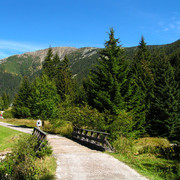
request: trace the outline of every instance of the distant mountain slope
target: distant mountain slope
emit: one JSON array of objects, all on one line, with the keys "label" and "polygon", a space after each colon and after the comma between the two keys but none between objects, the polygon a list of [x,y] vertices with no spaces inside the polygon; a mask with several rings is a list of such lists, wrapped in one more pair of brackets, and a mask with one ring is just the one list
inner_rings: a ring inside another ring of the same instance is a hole
[{"label": "distant mountain slope", "polygon": [[[0,96],[4,91],[10,94],[11,99],[17,91],[21,80],[24,76],[28,76],[31,80],[32,79],[41,72],[43,62],[48,51],[48,49],[43,49],[45,50],[41,50],[33,52],[23,53],[25,54],[11,56],[7,58],[0,60]],[[97,58],[99,49],[97,48],[82,48],[78,49],[73,47],[56,47],[52,48],[54,56],[57,52],[61,60],[63,59],[66,54],[70,60],[70,65],[73,75],[79,82],[82,77],[86,77],[90,68]]]},{"label": "distant mountain slope", "polygon": [[[32,79],[41,72],[42,68],[42,64],[44,60],[47,53],[48,49],[43,49],[45,50],[41,50],[33,52],[28,52],[21,55],[16,55],[0,60],[0,95],[5,91],[11,95],[11,99],[17,91],[21,80],[24,76],[28,76]],[[53,47],[53,54],[58,53],[58,54],[62,60],[66,54],[70,61],[71,70],[75,79],[80,83],[82,82],[83,78],[86,78],[90,70],[97,61],[98,56],[99,58],[99,53],[101,49],[97,48],[87,47],[83,48],[65,47]],[[149,51],[155,51],[163,48],[166,54],[169,55],[176,51],[180,48],[180,40],[179,40],[171,44],[163,45],[158,45],[148,46]],[[137,47],[133,47],[129,48],[125,48],[128,57],[131,59],[136,51]]]},{"label": "distant mountain slope", "polygon": [[99,53],[100,49],[96,48],[92,48],[88,47],[89,48],[81,48],[76,51],[72,52],[73,53],[68,54],[68,57],[70,61],[70,65],[72,73],[74,77],[77,81],[77,82],[81,83],[84,77],[85,79],[88,75],[90,70],[97,61],[98,56],[99,58]]},{"label": "distant mountain slope", "polygon": [[[17,55],[11,56],[5,59],[3,59],[1,64],[0,65],[0,71],[2,72],[6,72],[14,74],[21,76],[30,76],[34,74],[36,72],[42,69],[42,62],[43,62],[48,51],[48,49],[43,49],[45,50],[41,50],[33,52],[28,52],[21,55]],[[58,53],[60,59],[63,59],[65,55],[77,50],[77,48],[69,47],[56,47],[51,49],[53,49],[53,54]]]}]

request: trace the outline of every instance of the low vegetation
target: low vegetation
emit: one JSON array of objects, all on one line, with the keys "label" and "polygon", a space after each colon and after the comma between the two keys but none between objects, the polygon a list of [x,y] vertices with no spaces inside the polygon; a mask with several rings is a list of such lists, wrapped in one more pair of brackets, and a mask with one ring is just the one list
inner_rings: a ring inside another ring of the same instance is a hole
[{"label": "low vegetation", "polygon": [[[60,123],[57,119],[57,122],[52,124],[52,123],[49,122],[51,121],[46,121],[44,122],[44,126],[40,128],[44,131],[48,133],[56,134],[60,134],[67,137],[71,137],[72,132],[73,128],[72,123],[70,122],[64,121],[60,121]],[[27,119],[18,119],[13,118],[9,119],[1,119],[0,121],[2,122],[9,123],[15,125],[19,125],[17,126],[32,128],[36,127],[36,124],[37,120]]]},{"label": "low vegetation", "polygon": [[128,165],[136,170],[141,174],[153,180],[178,180],[180,177],[180,147],[176,146],[172,146],[168,140],[163,138],[153,138],[149,137],[145,138],[140,138],[136,140],[131,140],[122,137],[118,139],[113,144],[116,151],[115,153],[109,153],[113,156],[121,161],[125,162]]},{"label": "low vegetation", "polygon": [[41,148],[41,152],[37,147],[37,142],[31,135],[26,137],[21,137],[13,147],[12,149],[12,153],[7,155],[5,159],[0,162],[0,179],[7,179],[7,180],[11,179],[13,180],[20,179],[24,180],[29,179],[53,179],[55,170],[56,168],[54,164],[56,164],[54,158],[50,157],[50,156],[52,152],[51,147],[47,145],[47,144],[42,147]]},{"label": "low vegetation", "polygon": [[[180,108],[180,70],[180,56],[179,45],[167,46],[165,51],[161,45],[158,49],[148,49],[143,36],[138,46],[128,59],[126,50],[121,47],[119,39],[114,38],[114,30],[110,29],[109,38],[105,43],[105,48],[98,51],[97,65],[91,70],[87,78],[83,82],[82,86],[77,85],[70,69],[70,63],[66,55],[62,61],[58,55],[54,55],[51,48],[49,48],[43,63],[42,73],[31,81],[28,77],[24,77],[18,92],[13,101],[12,109],[7,110],[4,114],[4,118],[33,119],[27,120],[22,124],[21,120],[11,119],[12,123],[18,123],[22,126],[28,126],[32,127],[36,126],[36,120],[40,118],[44,122],[43,130],[52,133],[59,133],[64,135],[70,137],[72,132],[73,127],[85,128],[110,133],[109,140],[115,148],[116,152],[115,156],[134,166],[140,170],[145,170],[142,173],[150,172],[150,174],[154,174],[155,178],[174,179],[178,179],[179,164],[180,114],[179,110]],[[6,104],[4,100],[0,104]],[[146,175],[149,176],[153,179],[151,175]]]},{"label": "low vegetation", "polygon": [[[109,154],[124,162],[136,170],[141,174],[153,180],[155,179],[158,180],[168,179],[178,180],[180,177],[180,156],[179,152],[180,150],[178,146],[172,146],[168,140],[164,138],[156,138],[148,137],[136,139],[133,136],[130,132],[128,139],[124,135],[120,136],[114,140],[114,134],[110,140],[115,150],[115,153],[111,153]],[[46,120],[44,130],[55,133],[62,134],[66,136],[70,135],[72,131],[72,127],[71,123],[66,123],[56,124],[56,128]],[[17,125],[23,126],[32,127],[36,126],[36,120],[18,119],[3,119],[4,122],[13,123]],[[79,120],[86,117],[87,113],[83,109],[82,112],[77,112]],[[95,117],[98,117],[97,114],[92,113],[92,111],[89,111],[92,115],[89,122],[95,121]],[[73,111],[71,111],[73,116],[75,116]],[[87,128],[84,123],[83,127]],[[67,115],[63,118],[67,118]],[[37,161],[42,161],[41,159]],[[122,133],[122,128],[121,131]]]},{"label": "low vegetation", "polygon": [[17,140],[21,134],[25,134],[24,133],[14,130],[1,126],[0,127],[0,152],[3,151],[9,151],[14,143],[16,139]]}]

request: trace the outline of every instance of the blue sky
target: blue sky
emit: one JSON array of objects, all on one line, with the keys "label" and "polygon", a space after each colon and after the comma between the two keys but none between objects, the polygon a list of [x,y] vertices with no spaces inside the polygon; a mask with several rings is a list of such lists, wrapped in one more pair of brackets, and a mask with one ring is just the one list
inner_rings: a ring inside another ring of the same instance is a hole
[{"label": "blue sky", "polygon": [[143,35],[148,45],[167,44],[180,39],[180,0],[150,0],[152,1],[144,0],[0,0],[0,59],[12,55],[47,48],[50,46],[54,47],[58,46],[83,47],[104,47],[105,40],[108,40],[108,33],[110,28],[113,27],[115,31],[116,38],[120,38],[121,43],[123,47],[129,47],[138,45],[142,35]]}]

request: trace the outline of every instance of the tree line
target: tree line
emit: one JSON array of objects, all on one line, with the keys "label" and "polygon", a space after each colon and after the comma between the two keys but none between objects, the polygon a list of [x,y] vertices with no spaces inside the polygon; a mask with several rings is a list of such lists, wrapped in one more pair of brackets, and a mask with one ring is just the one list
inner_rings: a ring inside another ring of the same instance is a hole
[{"label": "tree line", "polygon": [[2,95],[1,97],[0,95],[0,110],[4,111],[4,110],[8,109],[8,108],[10,104],[10,99],[9,94],[6,94],[5,91]]},{"label": "tree line", "polygon": [[[135,53],[131,60],[127,56],[125,50],[121,45],[119,39],[115,39],[114,30],[110,29],[108,41],[105,42],[105,48],[100,51],[100,56],[95,67],[91,71],[87,79],[85,79],[82,86],[78,87],[75,82],[71,73],[67,56],[61,61],[57,53],[54,56],[50,47],[44,61],[42,75],[31,82],[25,77],[21,84],[19,91],[15,98],[12,111],[16,118],[35,118],[48,119],[53,122],[60,122],[63,118],[78,126],[111,132],[116,132],[115,136],[126,135],[134,133],[136,137],[141,136],[156,136],[165,137],[171,140],[179,141],[180,123],[180,93],[179,88],[180,68],[180,50],[175,51],[172,55],[167,55],[163,49],[149,51],[145,42],[144,37],[142,37]],[[75,120],[74,117],[80,118]]]}]

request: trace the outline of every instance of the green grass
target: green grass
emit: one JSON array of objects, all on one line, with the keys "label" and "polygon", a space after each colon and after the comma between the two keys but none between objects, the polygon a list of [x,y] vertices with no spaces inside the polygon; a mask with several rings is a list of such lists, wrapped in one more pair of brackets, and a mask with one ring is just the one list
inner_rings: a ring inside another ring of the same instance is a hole
[{"label": "green grass", "polygon": [[47,171],[42,175],[40,179],[43,180],[54,180],[55,178],[56,169],[57,165],[56,166],[56,161],[55,157],[51,156],[46,156],[46,157],[42,159],[36,160],[35,164],[36,164],[38,168],[40,168],[43,172],[43,169],[47,169]]},{"label": "green grass", "polygon": [[2,151],[9,150],[10,150],[10,149],[14,143],[17,138],[22,134],[25,134],[19,131],[14,130],[6,127],[0,126],[0,152]]},{"label": "green grass", "polygon": [[[70,135],[72,132],[73,128],[71,123],[67,122],[66,121],[62,122],[62,124],[57,127],[55,127],[48,121],[44,121],[44,127],[40,127],[42,128],[40,129],[48,133],[59,134],[63,135],[64,136],[70,137]],[[17,119],[13,118],[11,119],[0,119],[1,122],[9,123],[15,125],[19,125],[17,126],[32,128],[36,127],[36,124],[37,120],[23,119]]]},{"label": "green grass", "polygon": [[141,174],[146,177],[152,180],[177,180],[180,178],[177,173],[180,171],[180,163],[177,161],[164,159],[164,158],[157,157],[149,154],[134,156],[136,155],[126,155],[118,153],[108,153],[113,156],[119,160],[125,163],[129,166],[134,169]]},{"label": "green grass", "polygon": [[[128,148],[128,144],[123,141],[122,142],[123,138],[118,139],[115,145],[117,152],[115,153],[110,153],[110,154],[119,160],[125,163],[129,166],[134,169],[141,174],[149,179],[154,180],[179,180],[180,178],[180,163],[178,153],[178,149],[176,150],[171,146],[169,141],[166,139],[153,137],[149,137],[147,138],[141,138],[137,140],[132,141],[130,145],[131,147]],[[125,138],[124,138],[127,142],[129,140]]]},{"label": "green grass", "polygon": [[17,119],[14,118],[10,119],[0,119],[1,122],[9,123],[15,125],[19,125],[19,126],[32,128],[36,127],[36,124],[37,120],[33,120],[23,119]]},{"label": "green grass", "polygon": [[[163,148],[165,149],[169,146],[169,142],[165,139],[161,138],[153,138],[147,137],[149,138],[141,138],[132,142],[126,143],[126,141],[122,141],[121,144],[118,140],[119,153],[108,153],[113,156],[119,160],[125,163],[147,178],[153,180],[179,180],[180,178],[180,161],[176,159],[172,160],[172,158],[164,158],[159,150],[159,148]],[[29,127],[35,127],[36,125],[36,120],[18,119],[6,119],[2,120],[1,121],[17,125]],[[66,131],[67,127],[66,126],[54,128],[48,121],[45,121],[45,127],[43,130],[55,133],[59,133],[62,134],[62,131]],[[51,171],[54,172],[55,167],[52,167],[57,163],[53,163],[54,159],[51,159],[48,163],[50,167],[50,168],[54,169]],[[134,146],[132,148],[127,146],[132,146],[130,145]],[[65,130],[62,129],[64,128]],[[1,128],[0,131],[1,132]]]},{"label": "green grass", "polygon": [[37,150],[36,143],[37,143],[33,137],[29,134],[25,134],[25,138],[24,135],[19,138],[18,139],[17,143],[12,147],[12,151],[10,156],[9,154],[2,162],[0,160],[0,179],[4,179],[5,175],[6,176],[10,177],[8,179],[12,177],[16,179],[29,179],[29,177],[31,177],[30,179],[53,180],[55,176],[56,170],[56,160],[51,154],[51,148],[50,146],[46,147],[42,147],[42,153],[35,153],[35,150]]}]

